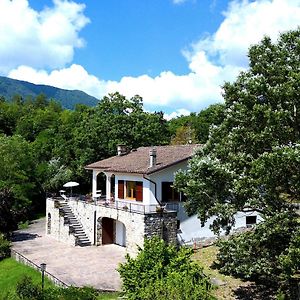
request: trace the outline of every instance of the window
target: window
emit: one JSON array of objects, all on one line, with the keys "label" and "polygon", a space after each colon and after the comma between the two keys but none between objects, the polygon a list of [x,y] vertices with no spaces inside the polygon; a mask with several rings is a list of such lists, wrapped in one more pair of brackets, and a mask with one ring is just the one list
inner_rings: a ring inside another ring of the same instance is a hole
[{"label": "window", "polygon": [[246,216],[246,227],[251,227],[256,224],[257,220],[257,216]]},{"label": "window", "polygon": [[136,185],[134,181],[126,181],[126,198],[132,199],[136,199]]},{"label": "window", "polygon": [[180,200],[179,195],[179,194],[173,187],[173,182],[162,182],[162,202],[173,202],[178,201]]},{"label": "window", "polygon": [[123,180],[119,180],[118,185],[118,198],[121,199],[127,199],[139,201],[143,201],[143,182],[139,181],[127,181],[126,180],[125,185]]}]

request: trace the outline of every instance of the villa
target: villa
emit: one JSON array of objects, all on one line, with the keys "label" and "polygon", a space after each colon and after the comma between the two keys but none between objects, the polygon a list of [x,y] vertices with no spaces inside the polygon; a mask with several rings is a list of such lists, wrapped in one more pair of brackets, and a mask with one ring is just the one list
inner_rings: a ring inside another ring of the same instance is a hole
[{"label": "villa", "polygon": [[[137,253],[138,247],[142,246],[145,238],[149,238],[155,235],[160,236],[169,243],[188,243],[195,239],[209,238],[215,236],[209,228],[214,218],[210,218],[203,228],[196,215],[191,217],[186,214],[183,205],[185,198],[183,194],[176,191],[173,187],[174,176],[177,171],[187,169],[189,160],[201,145],[195,144],[186,145],[145,147],[130,150],[125,146],[118,146],[116,156],[96,162],[85,167],[92,172],[92,196],[90,200],[84,197],[54,198],[47,198],[47,218],[46,233],[59,240],[70,244],[83,246],[92,245],[116,244],[126,247],[128,253],[133,255]],[[241,212],[236,215],[236,228],[251,226],[262,219],[253,211],[247,213]]]}]

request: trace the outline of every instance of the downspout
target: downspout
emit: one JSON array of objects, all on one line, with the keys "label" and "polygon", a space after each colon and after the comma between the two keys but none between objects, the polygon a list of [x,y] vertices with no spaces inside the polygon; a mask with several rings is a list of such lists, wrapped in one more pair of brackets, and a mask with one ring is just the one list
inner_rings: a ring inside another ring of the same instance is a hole
[{"label": "downspout", "polygon": [[156,182],[155,182],[148,178],[143,174],[143,178],[147,180],[151,183],[154,184],[155,187],[154,194],[155,199],[159,205],[160,206],[162,207],[162,203],[157,199],[157,186]]}]

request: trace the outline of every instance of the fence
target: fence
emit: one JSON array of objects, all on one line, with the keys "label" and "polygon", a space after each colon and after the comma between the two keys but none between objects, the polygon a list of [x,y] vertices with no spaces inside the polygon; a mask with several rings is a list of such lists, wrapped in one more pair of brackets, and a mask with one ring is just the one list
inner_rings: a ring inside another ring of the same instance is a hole
[{"label": "fence", "polygon": [[[41,272],[41,267],[36,264],[15,250],[11,249],[11,257],[13,257],[16,261],[33,268],[40,272]],[[65,283],[47,271],[44,271],[45,276],[56,285],[58,286],[65,287],[69,287],[69,285]]]}]

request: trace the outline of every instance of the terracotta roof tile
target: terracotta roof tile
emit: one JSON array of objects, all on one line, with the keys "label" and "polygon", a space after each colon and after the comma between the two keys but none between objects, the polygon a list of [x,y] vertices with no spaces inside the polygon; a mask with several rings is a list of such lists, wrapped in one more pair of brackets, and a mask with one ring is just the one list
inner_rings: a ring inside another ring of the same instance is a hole
[{"label": "terracotta roof tile", "polygon": [[[87,169],[98,169],[103,171],[112,172],[127,173],[150,174],[185,160],[189,159],[193,154],[195,150],[202,145],[196,144],[190,144],[188,145],[160,146],[148,147],[141,147],[131,151],[127,154],[120,156],[116,156],[106,159],[90,164],[85,167]],[[154,148],[156,149],[157,156],[156,161],[156,165],[150,168],[150,160],[149,151]]]}]

